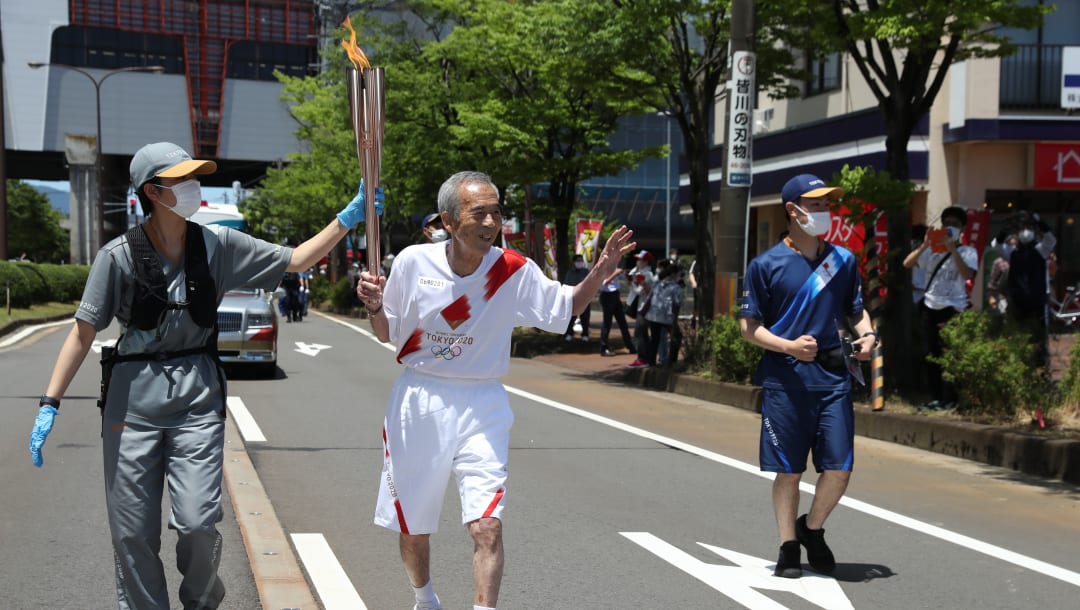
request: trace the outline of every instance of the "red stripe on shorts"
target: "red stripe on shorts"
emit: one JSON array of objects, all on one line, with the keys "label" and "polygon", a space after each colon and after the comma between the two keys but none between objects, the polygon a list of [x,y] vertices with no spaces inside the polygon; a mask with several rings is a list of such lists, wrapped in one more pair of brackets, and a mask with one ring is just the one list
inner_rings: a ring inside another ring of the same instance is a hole
[{"label": "red stripe on shorts", "polygon": [[484,518],[490,517],[501,500],[504,494],[504,489],[499,489],[496,493],[492,501],[489,505],[485,511],[483,515]]},{"label": "red stripe on shorts", "polygon": [[406,523],[405,517],[399,499],[394,502],[399,522],[400,528],[401,533],[407,535],[410,533],[408,527]]}]

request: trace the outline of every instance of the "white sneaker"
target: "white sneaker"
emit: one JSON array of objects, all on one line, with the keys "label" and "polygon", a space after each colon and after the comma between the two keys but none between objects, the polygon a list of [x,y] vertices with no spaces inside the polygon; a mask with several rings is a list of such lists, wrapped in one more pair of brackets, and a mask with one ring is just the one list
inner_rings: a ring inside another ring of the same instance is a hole
[{"label": "white sneaker", "polygon": [[419,604],[414,605],[414,610],[443,610],[437,598],[435,602],[426,602],[422,604],[418,603]]}]

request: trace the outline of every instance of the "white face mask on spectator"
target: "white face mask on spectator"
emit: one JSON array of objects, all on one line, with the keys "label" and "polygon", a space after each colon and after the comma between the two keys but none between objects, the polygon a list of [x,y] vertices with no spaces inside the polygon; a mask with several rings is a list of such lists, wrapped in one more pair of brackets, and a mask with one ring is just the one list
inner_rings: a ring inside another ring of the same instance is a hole
[{"label": "white face mask on spectator", "polygon": [[828,233],[831,227],[831,217],[830,212],[826,211],[818,212],[808,212],[799,206],[793,204],[797,210],[808,217],[805,223],[796,219],[800,228],[808,234],[814,236],[820,236]]},{"label": "white face mask on spectator", "polygon": [[1020,243],[1025,244],[1030,244],[1034,242],[1036,236],[1034,231],[1030,229],[1024,229],[1019,232],[1018,237]]},{"label": "white face mask on spectator", "polygon": [[444,241],[449,237],[448,233],[445,228],[433,230],[430,236],[431,241],[436,243]]}]

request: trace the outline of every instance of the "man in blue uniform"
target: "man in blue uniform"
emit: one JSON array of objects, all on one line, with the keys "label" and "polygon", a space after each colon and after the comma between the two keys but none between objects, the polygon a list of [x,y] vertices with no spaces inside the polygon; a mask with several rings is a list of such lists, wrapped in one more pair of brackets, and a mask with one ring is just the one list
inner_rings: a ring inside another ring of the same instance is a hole
[{"label": "man in blue uniform", "polygon": [[[840,333],[847,333],[845,319],[855,320],[854,358],[867,361],[877,338],[862,303],[860,274],[856,258],[846,249],[823,241],[831,226],[830,201],[843,193],[811,174],[803,174],[790,179],[782,189],[783,204],[789,221],[789,235],[753,260],[747,269],[740,315],[742,336],[765,350],[756,374],[756,381],[763,389],[760,461],[761,470],[775,473],[772,496],[781,545],[775,575],[790,578],[801,577],[801,546],[806,546],[810,567],[826,574],[835,568],[834,556],[825,542],[823,524],[846,490],[853,463],[854,421],[850,376]],[[820,473],[809,512],[798,517],[799,484],[810,453],[816,470]]]}]

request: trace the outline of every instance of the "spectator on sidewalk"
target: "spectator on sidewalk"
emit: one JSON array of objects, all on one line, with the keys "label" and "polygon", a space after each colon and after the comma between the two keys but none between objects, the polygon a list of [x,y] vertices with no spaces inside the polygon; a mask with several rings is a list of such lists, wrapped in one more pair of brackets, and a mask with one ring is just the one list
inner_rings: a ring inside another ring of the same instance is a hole
[{"label": "spectator on sidewalk", "polygon": [[615,352],[610,349],[609,338],[613,318],[618,326],[625,346],[632,354],[635,350],[632,337],[629,330],[620,293],[620,281],[625,272],[623,268],[616,268],[604,281],[600,290],[599,297],[602,310],[602,322],[600,338],[601,350],[601,356],[608,357],[614,356]]},{"label": "spectator on sidewalk", "polygon": [[683,287],[679,285],[680,268],[671,260],[662,260],[658,265],[658,280],[650,298],[650,306],[644,316],[649,323],[649,347],[647,363],[651,366],[666,366],[673,360],[669,356],[673,350],[678,350],[678,345],[669,346],[673,327],[678,321],[678,313],[683,300]]},{"label": "spectator on sidewalk", "polygon": [[[928,275],[921,313],[924,342],[924,360],[931,400],[922,407],[931,410],[954,408],[958,397],[955,388],[943,378],[941,366],[926,356],[940,357],[943,351],[941,328],[958,313],[968,309],[968,297],[965,281],[974,277],[978,266],[978,254],[973,247],[960,244],[960,236],[967,219],[967,212],[962,207],[950,206],[943,210],[940,217],[945,233],[941,234],[930,230],[918,247],[909,253],[902,263],[908,269],[918,268],[924,270]],[[935,252],[931,242],[940,238],[934,235],[939,235],[943,245],[942,251]]]},{"label": "spectator on sidewalk", "polygon": [[[781,544],[774,575],[793,579],[801,576],[801,545],[806,547],[810,566],[821,574],[834,571],[835,559],[824,539],[824,523],[846,491],[853,464],[854,440],[854,414],[851,379],[838,330],[842,320],[855,319],[857,359],[867,361],[877,338],[862,302],[861,276],[856,257],[848,250],[823,240],[831,225],[830,201],[844,192],[811,175],[803,174],[789,180],[782,189],[782,202],[788,217],[789,235],[751,261],[747,269],[740,315],[743,338],[765,349],[756,374],[756,383],[762,387],[760,452],[761,470],[776,473],[772,490],[772,501]],[[819,474],[809,512],[797,518],[801,479],[810,453]]]},{"label": "spectator on sidewalk", "polygon": [[[580,315],[572,316],[564,334],[567,342],[572,342],[574,337],[574,328],[576,323],[579,323],[581,342],[588,342],[589,338],[589,328],[591,313],[591,302]],[[583,256],[579,254],[575,254],[572,259],[571,266],[564,279],[564,284],[571,286],[575,286],[584,280],[588,273]]]},{"label": "spectator on sidewalk", "polygon": [[987,284],[987,302],[990,309],[995,312],[1003,314],[1008,311],[1008,295],[1010,258],[1018,243],[1018,237],[1014,234],[1008,234],[1003,230],[996,241],[995,247],[998,251],[998,256],[994,259]]},{"label": "spectator on sidewalk", "polygon": [[634,348],[638,357],[626,367],[628,368],[643,368],[648,366],[648,351],[649,345],[648,322],[645,318],[649,304],[649,300],[656,278],[651,266],[653,255],[646,250],[642,250],[635,255],[635,268],[629,272],[631,294],[627,312],[632,312],[635,320],[634,339]]},{"label": "spectator on sidewalk", "polygon": [[421,222],[422,233],[424,237],[422,243],[439,243],[447,240],[449,235],[443,225],[441,216],[436,211],[425,216]]},{"label": "spectator on sidewalk", "polygon": [[1010,256],[1008,287],[1010,316],[1024,326],[1031,335],[1031,340],[1035,348],[1035,364],[1040,367],[1046,363],[1048,349],[1047,342],[1047,333],[1049,293],[1049,260],[1057,241],[1049,226],[1042,222],[1036,215],[1023,214],[1021,220],[1017,246]]}]

